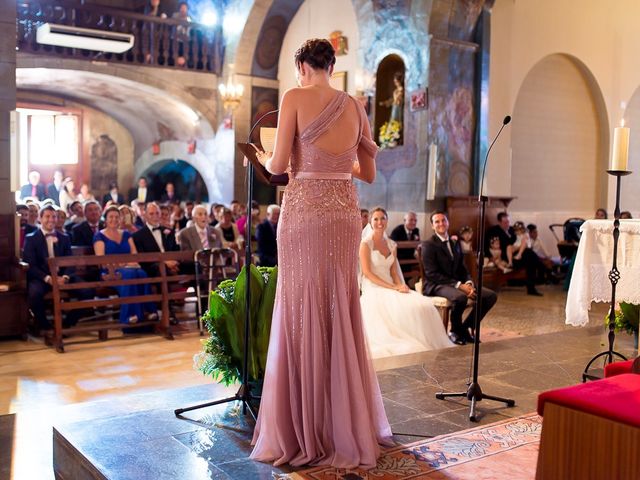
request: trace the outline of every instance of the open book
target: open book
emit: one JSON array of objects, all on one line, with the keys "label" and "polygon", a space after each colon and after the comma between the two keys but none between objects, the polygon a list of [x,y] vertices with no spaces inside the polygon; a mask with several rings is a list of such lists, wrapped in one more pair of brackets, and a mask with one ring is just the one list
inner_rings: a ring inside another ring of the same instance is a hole
[{"label": "open book", "polygon": [[289,177],[287,173],[278,175],[274,175],[267,171],[266,169],[259,161],[256,154],[257,153],[256,148],[260,149],[260,147],[250,143],[236,143],[239,149],[253,166],[256,178],[264,184],[278,186],[283,186],[288,184]]}]

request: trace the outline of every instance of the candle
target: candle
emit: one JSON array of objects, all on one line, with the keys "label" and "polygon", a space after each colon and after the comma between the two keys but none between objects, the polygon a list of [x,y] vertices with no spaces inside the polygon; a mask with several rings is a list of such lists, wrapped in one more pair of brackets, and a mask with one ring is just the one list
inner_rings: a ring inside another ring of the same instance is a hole
[{"label": "candle", "polygon": [[627,171],[628,167],[629,134],[629,128],[622,126],[614,128],[614,135],[613,148],[610,166],[610,170],[617,171]]}]

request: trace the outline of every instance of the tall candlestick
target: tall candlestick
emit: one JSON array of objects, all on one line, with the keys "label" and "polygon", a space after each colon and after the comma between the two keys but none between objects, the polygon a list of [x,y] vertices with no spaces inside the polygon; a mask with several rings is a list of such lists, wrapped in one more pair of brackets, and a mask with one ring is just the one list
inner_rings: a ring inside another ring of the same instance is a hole
[{"label": "tall candlestick", "polygon": [[627,171],[628,167],[629,134],[629,127],[615,127],[614,134],[613,148],[610,166],[610,170],[617,171]]}]

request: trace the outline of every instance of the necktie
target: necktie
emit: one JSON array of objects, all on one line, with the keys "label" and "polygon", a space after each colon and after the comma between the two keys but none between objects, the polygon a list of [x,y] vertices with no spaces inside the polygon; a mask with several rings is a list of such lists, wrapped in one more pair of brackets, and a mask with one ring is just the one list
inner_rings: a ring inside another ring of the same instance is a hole
[{"label": "necktie", "polygon": [[97,233],[97,226],[95,225],[90,225],[90,229],[91,228],[93,234]]},{"label": "necktie", "polygon": [[34,185],[32,185],[31,194],[32,197],[36,197],[37,195],[37,187]]},{"label": "necktie", "polygon": [[206,230],[201,230],[203,231],[199,231],[200,238],[201,240],[201,244],[203,248],[207,249],[209,248],[209,244]]}]

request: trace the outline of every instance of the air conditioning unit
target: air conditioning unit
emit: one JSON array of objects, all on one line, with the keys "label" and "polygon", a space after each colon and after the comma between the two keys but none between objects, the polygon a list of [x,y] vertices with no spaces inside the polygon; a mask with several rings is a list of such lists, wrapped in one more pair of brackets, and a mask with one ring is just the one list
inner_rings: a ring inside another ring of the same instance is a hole
[{"label": "air conditioning unit", "polygon": [[37,33],[36,38],[38,43],[43,44],[73,48],[98,51],[103,52],[122,53],[132,48],[134,44],[134,35],[130,34],[83,28],[50,23],[46,23],[37,27]]}]

